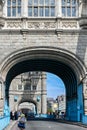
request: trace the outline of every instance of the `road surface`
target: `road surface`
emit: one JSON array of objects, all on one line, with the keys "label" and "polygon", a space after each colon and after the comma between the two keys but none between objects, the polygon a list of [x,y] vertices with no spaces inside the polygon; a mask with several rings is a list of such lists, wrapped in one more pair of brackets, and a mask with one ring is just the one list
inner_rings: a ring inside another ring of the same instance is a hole
[{"label": "road surface", "polygon": [[[26,129],[24,130],[87,130],[87,128],[84,128],[79,126],[73,125],[62,123],[55,122],[51,121],[37,121],[39,120],[35,121],[34,120],[30,121],[27,121],[26,125]],[[19,127],[18,129],[17,124],[14,125],[16,126],[13,126],[12,130],[19,130]]]}]

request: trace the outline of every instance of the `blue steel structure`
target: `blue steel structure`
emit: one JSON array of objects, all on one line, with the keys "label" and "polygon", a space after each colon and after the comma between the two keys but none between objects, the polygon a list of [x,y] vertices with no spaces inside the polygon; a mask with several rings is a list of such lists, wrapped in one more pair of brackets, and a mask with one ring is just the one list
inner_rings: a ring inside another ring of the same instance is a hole
[{"label": "blue steel structure", "polygon": [[10,116],[8,115],[9,116],[5,116],[7,115],[0,117],[0,130],[4,130],[5,127],[7,127],[10,121]]},{"label": "blue steel structure", "polygon": [[[69,101],[67,101],[67,106],[66,104],[67,108],[66,107],[67,112],[66,110],[67,115],[66,119],[69,120],[79,122],[83,122],[85,125],[87,122],[86,123],[87,119],[87,116],[84,116],[84,112],[83,101],[83,92],[82,94],[83,90],[83,87],[81,83],[77,88],[78,96],[77,94],[78,98],[75,99],[75,97],[73,100]],[[0,118],[0,123],[1,121],[0,125],[1,123],[0,127],[0,130],[4,130],[2,129],[4,128],[9,124],[10,118],[10,112],[8,104],[8,103],[7,99],[5,102],[4,109],[4,116]],[[36,117],[45,118],[54,118],[48,115],[45,115],[41,114],[40,116],[36,115]]]},{"label": "blue steel structure", "polygon": [[9,106],[7,104],[7,99],[4,104],[3,116],[0,117],[0,130],[4,130],[4,128],[8,126],[10,122],[10,113]]}]

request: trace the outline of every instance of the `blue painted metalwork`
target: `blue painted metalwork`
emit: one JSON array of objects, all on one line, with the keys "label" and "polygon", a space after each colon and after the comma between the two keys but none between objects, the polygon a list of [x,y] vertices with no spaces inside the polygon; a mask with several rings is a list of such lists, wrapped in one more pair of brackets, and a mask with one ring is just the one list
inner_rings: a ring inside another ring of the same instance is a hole
[{"label": "blue painted metalwork", "polygon": [[10,116],[10,110],[8,105],[7,100],[5,100],[4,107],[4,115],[6,116]]},{"label": "blue painted metalwork", "polygon": [[80,121],[84,124],[87,124],[87,115],[84,114],[84,108],[83,99],[84,101],[83,96],[83,85],[82,84],[78,86],[78,107],[79,105],[78,110],[78,121]]},{"label": "blue painted metalwork", "polygon": [[76,110],[77,106],[77,99],[75,97],[75,99],[68,101],[67,100],[66,108],[67,106],[66,111],[67,109],[66,114],[66,119],[72,121],[77,121],[77,108]]},{"label": "blue painted metalwork", "polygon": [[78,89],[78,98],[77,107],[78,117],[78,121],[81,122],[82,122],[83,118],[84,111],[82,110],[84,110],[83,103],[83,88],[82,84],[80,84],[77,89]]},{"label": "blue painted metalwork", "polygon": [[53,119],[54,117],[54,115],[44,114],[39,114],[35,115],[35,118],[46,118]]},{"label": "blue painted metalwork", "polygon": [[3,116],[1,117],[0,118],[0,130],[3,130],[7,125],[8,127],[8,125],[10,121],[10,116]]},{"label": "blue painted metalwork", "polygon": [[83,121],[82,119],[83,124],[86,124],[87,126],[87,115],[83,115]]},{"label": "blue painted metalwork", "polygon": [[4,104],[4,107],[3,116],[0,117],[0,130],[2,130],[7,126],[9,125],[10,121],[10,115],[9,106],[7,104],[7,99]]},{"label": "blue painted metalwork", "polygon": [[81,83],[77,88],[77,97],[72,100],[72,99],[68,101],[67,100],[66,108],[67,106],[66,111],[66,119],[72,121],[82,122],[83,124],[87,124],[87,115],[84,115],[84,111],[83,96],[83,86]]}]

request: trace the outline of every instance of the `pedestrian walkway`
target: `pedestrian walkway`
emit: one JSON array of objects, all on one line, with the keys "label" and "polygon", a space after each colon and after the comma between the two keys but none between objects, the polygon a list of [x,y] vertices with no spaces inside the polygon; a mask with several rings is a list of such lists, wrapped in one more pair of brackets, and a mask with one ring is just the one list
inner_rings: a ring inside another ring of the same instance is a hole
[{"label": "pedestrian walkway", "polygon": [[10,120],[10,124],[3,130],[11,130],[14,125],[16,124],[17,120],[16,121],[14,120]]},{"label": "pedestrian walkway", "polygon": [[[16,121],[14,122],[10,122],[12,123],[8,126],[9,127],[4,130],[19,130],[18,126],[18,122]],[[28,130],[27,126],[29,125],[27,125],[28,121],[26,124],[26,130]]]}]

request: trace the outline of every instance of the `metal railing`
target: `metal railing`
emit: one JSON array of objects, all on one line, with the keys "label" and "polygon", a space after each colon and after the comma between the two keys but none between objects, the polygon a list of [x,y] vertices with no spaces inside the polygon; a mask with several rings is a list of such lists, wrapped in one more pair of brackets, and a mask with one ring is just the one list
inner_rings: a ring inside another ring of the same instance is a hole
[{"label": "metal railing", "polygon": [[9,125],[10,120],[10,116],[1,116],[0,119],[0,130],[4,130],[6,127],[7,126]]}]

